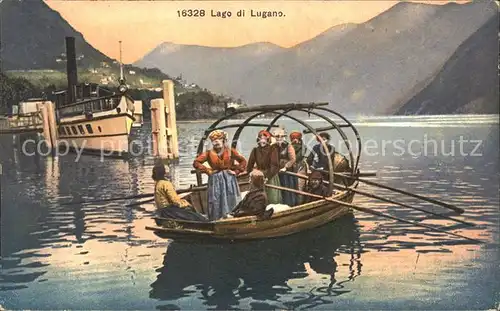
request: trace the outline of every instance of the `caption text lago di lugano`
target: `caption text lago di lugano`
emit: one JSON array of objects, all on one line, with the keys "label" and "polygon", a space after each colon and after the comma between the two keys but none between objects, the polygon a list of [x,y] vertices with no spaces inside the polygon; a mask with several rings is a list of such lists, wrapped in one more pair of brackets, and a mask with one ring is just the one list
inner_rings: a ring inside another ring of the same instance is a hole
[{"label": "caption text lago di lugano", "polygon": [[281,11],[275,11],[257,10],[251,9],[249,10],[241,9],[235,12],[227,10],[225,11],[218,10],[190,9],[185,9],[181,10],[177,10],[177,16],[186,18],[190,17],[195,18],[204,17],[221,18],[244,17],[266,18],[281,17],[285,17],[285,14]]}]

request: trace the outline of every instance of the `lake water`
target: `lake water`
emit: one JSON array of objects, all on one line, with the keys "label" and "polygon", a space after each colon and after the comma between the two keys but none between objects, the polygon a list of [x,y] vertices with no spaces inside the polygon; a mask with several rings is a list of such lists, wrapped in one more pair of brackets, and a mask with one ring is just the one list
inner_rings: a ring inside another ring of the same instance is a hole
[{"label": "lake water", "polygon": [[[485,241],[483,245],[426,229],[358,212],[317,229],[284,238],[229,245],[209,245],[189,244],[160,239],[144,228],[153,224],[154,205],[149,204],[128,208],[123,206],[134,201],[119,201],[86,205],[60,205],[68,201],[133,195],[152,191],[151,169],[155,160],[151,156],[141,155],[125,160],[83,156],[76,161],[76,154],[55,157],[28,156],[12,148],[12,136],[0,136],[0,162],[3,166],[1,201],[2,270],[0,283],[0,305],[7,309],[100,309],[115,310],[138,309],[173,309],[194,310],[217,309],[423,309],[427,310],[494,309],[500,300],[499,243],[499,139],[498,116],[359,117],[355,122],[365,146],[360,161],[361,170],[378,171],[375,181],[445,201],[465,209],[465,213],[455,217],[477,224],[469,227],[357,195],[354,203],[402,218],[448,229],[452,232]],[[180,189],[196,182],[190,171],[199,138],[210,123],[179,123],[181,154],[179,163],[171,166],[174,181]],[[450,215],[448,210],[404,196],[361,184],[361,189],[429,210]],[[243,131],[240,147],[246,157],[255,142],[255,135],[259,128]],[[150,125],[146,124],[133,135],[144,142],[150,133]],[[298,129],[291,121],[283,121],[287,131]],[[310,121],[315,128],[323,125],[318,121]],[[337,136],[332,138],[340,150]]]}]

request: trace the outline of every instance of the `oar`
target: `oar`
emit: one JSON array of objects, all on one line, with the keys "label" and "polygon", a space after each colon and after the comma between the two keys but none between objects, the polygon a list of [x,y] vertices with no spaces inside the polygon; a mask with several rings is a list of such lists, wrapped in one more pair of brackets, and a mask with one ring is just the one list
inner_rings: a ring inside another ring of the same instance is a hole
[{"label": "oar", "polygon": [[[125,205],[125,207],[131,207],[138,206],[144,204],[150,203],[155,201],[155,199],[154,198],[146,200],[137,202],[136,202]],[[193,192],[184,192],[184,197],[192,193]]]},{"label": "oar", "polygon": [[[75,201],[71,202],[61,203],[61,205],[86,204],[98,203],[105,202],[123,200],[140,199],[154,196],[154,193],[146,193],[144,194],[135,195],[131,196],[119,197],[104,199],[85,201]],[[179,194],[202,190],[204,190],[208,188],[207,184],[204,186],[192,186],[188,188],[180,189],[176,191],[178,195]],[[238,183],[240,185],[244,185],[249,184],[249,181],[243,181]],[[148,201],[144,201],[145,204]]]},{"label": "oar", "polygon": [[368,180],[339,173],[332,173],[335,175],[351,179],[352,180],[357,180],[366,184],[378,187],[396,192],[410,196],[416,198],[450,209],[461,214],[465,211],[463,209],[444,202],[439,201],[434,199],[415,194],[388,186],[381,184]]},{"label": "oar", "polygon": [[[75,201],[71,202],[61,203],[61,205],[85,204],[97,203],[113,201],[122,200],[138,199],[150,197],[154,196],[154,193],[143,193],[145,194],[141,194],[130,196],[125,196],[112,198],[95,200],[85,201]],[[180,194],[193,191],[196,190],[202,190],[207,188],[206,186],[202,186],[200,187],[193,187],[182,189],[175,191],[179,194]]]},{"label": "oar", "polygon": [[[365,171],[361,172],[359,171],[353,175],[356,177],[375,177],[377,176],[377,172],[375,171]],[[325,173],[330,173],[326,170],[319,169],[318,171]],[[312,168],[312,170],[317,170],[313,168]]]},{"label": "oar", "polygon": [[122,200],[137,199],[149,197],[154,196],[154,194],[152,193],[144,193],[146,194],[142,194],[130,196],[125,196],[113,198],[95,200],[83,201],[76,201],[61,203],[61,205],[85,204],[97,203],[113,201]]},{"label": "oar", "polygon": [[154,202],[155,199],[154,198],[146,200],[133,203],[125,205],[125,207],[132,207],[137,206],[148,203]]},{"label": "oar", "polygon": [[419,223],[413,222],[389,215],[376,211],[348,203],[337,200],[329,197],[325,197],[318,195],[294,189],[272,185],[270,184],[266,184],[265,187],[267,187],[279,190],[293,192],[303,195],[325,200],[349,207],[356,210],[370,214],[387,218],[410,224],[416,226],[422,227],[436,231],[444,233],[472,241],[479,243],[485,243],[482,241],[478,240],[450,232],[444,230]]},{"label": "oar", "polygon": [[353,176],[362,177],[376,177],[377,175],[376,171],[366,171],[362,172],[359,172]]},{"label": "oar", "polygon": [[[359,194],[376,199],[389,203],[397,205],[426,213],[439,217],[446,219],[455,221],[469,226],[475,226],[475,224],[444,215],[421,209],[417,207],[410,206],[404,203],[397,202],[393,200],[389,199],[367,192],[350,187],[346,187],[342,185],[334,183],[335,187],[340,189],[352,191]],[[291,172],[281,172],[289,175],[294,176],[299,178],[308,179],[308,177],[304,175]],[[328,183],[328,181],[324,181],[324,183]]]}]

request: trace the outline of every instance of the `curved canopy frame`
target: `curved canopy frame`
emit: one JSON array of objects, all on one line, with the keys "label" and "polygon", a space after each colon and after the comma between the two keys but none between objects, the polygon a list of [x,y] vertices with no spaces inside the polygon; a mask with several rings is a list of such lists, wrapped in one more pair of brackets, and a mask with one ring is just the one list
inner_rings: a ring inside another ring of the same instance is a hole
[{"label": "curved canopy frame", "polygon": [[[325,116],[325,115],[311,111],[309,111],[301,109],[300,111],[302,111],[308,114],[312,114],[326,121],[331,124],[332,128],[337,130],[342,138],[347,147],[349,151],[350,161],[350,163],[354,163],[354,159],[352,155],[351,148],[349,141],[347,137],[344,132],[340,129],[339,125],[337,124],[333,121]],[[278,115],[277,117],[272,120],[268,128],[268,130],[273,126],[275,122],[277,122],[281,115]],[[335,170],[335,167],[332,168]]]},{"label": "curved canopy frame", "polygon": [[[349,153],[350,163],[352,164],[351,171],[351,176],[355,175],[358,170],[359,161],[361,150],[361,140],[358,132],[354,125],[338,112],[323,106],[329,105],[326,103],[311,103],[309,104],[291,104],[262,106],[234,109],[228,114],[214,122],[205,132],[199,143],[197,153],[200,154],[204,151],[204,146],[209,134],[214,130],[232,127],[238,127],[232,139],[231,147],[235,148],[243,129],[249,126],[256,126],[265,127],[265,124],[252,124],[251,121],[264,114],[271,113],[276,115],[267,126],[268,132],[272,127],[276,127],[276,122],[281,118],[286,117],[296,122],[306,128],[303,133],[310,133],[319,138],[318,132],[330,130],[335,130],[340,134]],[[307,114],[316,116],[330,124],[329,128],[316,129],[299,118],[289,115],[290,112],[302,112]],[[230,119],[238,115],[255,112],[246,118],[242,123],[233,125],[223,126],[217,126],[222,122]],[[356,137],[358,148],[356,157],[354,157],[350,142],[342,128],[350,128]],[[333,189],[334,168],[332,158],[328,158],[329,183],[330,191],[334,190]],[[331,114],[343,120],[346,124],[338,124],[323,113],[325,112]],[[196,171],[198,185],[202,184],[201,172]],[[328,150],[326,144],[320,140],[324,150]]]}]

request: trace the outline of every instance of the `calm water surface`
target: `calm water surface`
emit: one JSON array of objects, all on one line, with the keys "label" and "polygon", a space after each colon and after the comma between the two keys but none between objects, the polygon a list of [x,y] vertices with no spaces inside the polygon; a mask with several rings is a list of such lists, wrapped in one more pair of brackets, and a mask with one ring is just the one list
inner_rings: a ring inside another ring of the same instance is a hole
[{"label": "calm water surface", "polygon": [[[355,203],[402,218],[447,228],[452,232],[487,241],[484,246],[425,229],[358,212],[323,227],[285,238],[229,245],[196,245],[160,239],[144,227],[152,224],[153,204],[125,208],[126,201],[87,205],[60,205],[67,201],[132,195],[152,191],[153,185],[150,175],[154,159],[146,155],[124,160],[84,156],[77,161],[75,153],[57,157],[27,156],[12,147],[12,136],[0,136],[0,161],[3,166],[2,187],[2,267],[0,283],[0,304],[6,309],[160,309],[186,309],[193,310],[216,309],[423,309],[427,310],[492,309],[500,302],[498,259],[499,219],[499,147],[498,116],[442,116],[438,117],[393,117],[359,118],[357,124],[363,141],[372,146],[362,152],[361,169],[378,171],[377,180],[385,184],[440,199],[464,208],[466,213],[456,217],[475,223],[472,228],[360,196],[355,196]],[[179,164],[171,166],[174,182],[181,188],[196,182],[190,171],[198,140],[209,123],[179,124],[182,157]],[[362,189],[443,214],[448,210],[361,184]],[[244,131],[240,146],[247,157],[255,141],[256,128]],[[134,137],[146,140],[151,130],[147,123]],[[406,147],[413,140],[412,148],[402,153],[395,140],[401,140]],[[435,141],[424,155],[417,155],[431,139]],[[283,121],[288,130],[296,129],[291,122]],[[313,126],[322,126],[322,122],[314,121]]]}]

